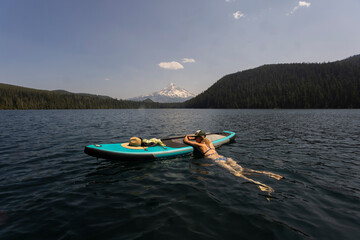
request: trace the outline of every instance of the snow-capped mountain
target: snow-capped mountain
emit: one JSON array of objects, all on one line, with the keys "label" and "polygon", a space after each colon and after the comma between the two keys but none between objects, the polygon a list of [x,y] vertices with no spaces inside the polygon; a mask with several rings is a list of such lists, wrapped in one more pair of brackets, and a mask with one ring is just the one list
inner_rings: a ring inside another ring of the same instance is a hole
[{"label": "snow-capped mountain", "polygon": [[147,95],[131,98],[128,100],[137,101],[143,101],[145,100],[150,99],[155,102],[167,103],[182,102],[183,102],[192,98],[196,96],[193,94],[186,90],[177,86],[173,83],[161,90]]}]

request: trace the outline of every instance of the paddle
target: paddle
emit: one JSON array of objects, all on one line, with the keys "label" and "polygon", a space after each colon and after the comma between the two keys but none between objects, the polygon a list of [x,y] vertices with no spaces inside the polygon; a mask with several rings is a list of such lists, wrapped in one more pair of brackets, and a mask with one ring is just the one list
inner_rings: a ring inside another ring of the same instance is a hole
[{"label": "paddle", "polygon": [[[161,137],[162,142],[164,140],[170,140],[174,139],[185,138],[185,136],[176,136],[172,137],[162,139]],[[220,132],[215,132],[217,133],[207,133],[207,135],[216,134],[220,134]],[[194,135],[190,135],[190,137],[197,137]]]}]

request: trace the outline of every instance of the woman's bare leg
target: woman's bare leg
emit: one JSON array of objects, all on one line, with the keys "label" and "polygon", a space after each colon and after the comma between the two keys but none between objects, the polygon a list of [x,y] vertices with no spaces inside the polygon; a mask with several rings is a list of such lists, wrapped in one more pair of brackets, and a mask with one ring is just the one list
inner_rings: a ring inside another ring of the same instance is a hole
[{"label": "woman's bare leg", "polygon": [[239,177],[243,177],[242,178],[255,184],[258,185],[258,186],[261,191],[265,191],[270,193],[275,191],[271,188],[271,187],[264,184],[260,182],[253,180],[249,178],[248,178],[241,173],[239,172],[235,172],[234,175]]},{"label": "woman's bare leg", "polygon": [[234,159],[228,158],[226,163],[230,165],[233,168],[238,171],[241,171],[243,175],[244,173],[247,174],[243,171],[255,173],[260,173],[265,174],[269,176],[278,180],[279,180],[284,177],[283,176],[269,172],[265,171],[260,171],[249,169],[244,169],[233,160]]},{"label": "woman's bare leg", "polygon": [[234,169],[241,172],[243,171],[243,168],[239,165],[231,158],[227,158],[227,159],[226,163],[232,167]]},{"label": "woman's bare leg", "polygon": [[242,174],[243,168],[239,165],[233,160],[231,159],[227,159],[227,161],[223,160],[216,160],[216,164],[217,163],[224,168],[229,170],[232,174],[238,177],[240,177],[244,179],[257,185],[261,191],[265,191],[270,193],[275,191],[272,188],[260,182],[248,178]]},{"label": "woman's bare leg", "polygon": [[278,180],[282,179],[283,177],[283,176],[269,172],[265,171],[259,171],[250,169],[246,169],[244,170],[248,172],[259,173],[264,174],[269,176],[270,177],[274,178]]}]

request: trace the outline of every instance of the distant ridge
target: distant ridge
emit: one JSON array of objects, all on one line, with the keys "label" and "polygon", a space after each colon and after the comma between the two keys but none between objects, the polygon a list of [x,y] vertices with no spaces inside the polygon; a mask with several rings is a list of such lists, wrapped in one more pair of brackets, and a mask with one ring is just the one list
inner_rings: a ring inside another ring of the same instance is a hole
[{"label": "distant ridge", "polygon": [[143,102],[155,102],[151,100],[152,99],[146,98],[148,99],[143,100]]},{"label": "distant ridge", "polygon": [[356,55],[340,61],[325,63],[277,64],[265,65],[252,69],[227,75],[222,78],[205,91],[189,101],[185,102],[185,106],[191,108],[360,108],[360,55]]},{"label": "distant ridge", "polygon": [[340,62],[349,63],[360,64],[360,53],[359,55],[355,55],[350,57],[343,60],[337,61]]},{"label": "distant ridge", "polygon": [[138,101],[143,101],[147,99],[154,101],[152,102],[169,103],[183,102],[190,99],[194,97],[195,95],[184,89],[177,86],[173,83],[170,83],[168,86],[161,90],[147,95],[135,97],[127,100]]},{"label": "distant ridge", "polygon": [[175,107],[177,106],[166,104],[162,104],[151,102],[138,102],[123,100],[119,100],[106,96],[100,96],[92,94],[77,93],[73,93],[63,90],[58,90],[52,91],[35,89],[12,85],[8,84],[0,83],[0,109],[74,109],[111,109],[134,108],[160,108],[164,107],[166,108]]},{"label": "distant ridge", "polygon": [[100,95],[85,93],[74,93],[64,90],[53,90],[52,92],[63,94],[68,94],[72,95],[75,94],[79,96],[85,96],[94,97],[105,98],[112,99],[112,98],[108,96]]}]

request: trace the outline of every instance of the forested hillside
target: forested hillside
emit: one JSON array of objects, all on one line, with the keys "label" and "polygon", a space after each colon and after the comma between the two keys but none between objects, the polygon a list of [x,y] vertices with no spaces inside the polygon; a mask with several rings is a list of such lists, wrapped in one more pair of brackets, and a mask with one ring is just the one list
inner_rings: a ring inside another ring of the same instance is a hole
[{"label": "forested hillside", "polygon": [[178,108],[182,107],[193,108],[360,108],[360,54],[343,60],[329,63],[274,64],[263,66],[225,76],[208,89],[196,97],[184,103],[175,103],[171,104],[151,102],[138,102],[114,99],[110,97],[87,94],[76,94],[61,90],[51,91],[39,90],[0,83],[0,109],[89,109],[134,108]]},{"label": "forested hillside", "polygon": [[236,73],[225,76],[203,93],[185,103],[185,107],[198,108],[360,108],[360,54],[341,61],[329,63],[278,64],[266,65],[257,68]]},{"label": "forested hillside", "polygon": [[27,88],[0,83],[0,109],[105,109],[128,108],[150,108],[173,107],[175,104],[162,104],[151,102],[137,102],[121,100],[117,100],[109,97],[86,94],[76,94],[61,90],[53,91],[49,91]]}]

